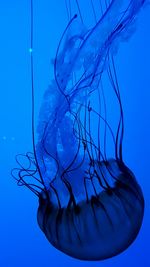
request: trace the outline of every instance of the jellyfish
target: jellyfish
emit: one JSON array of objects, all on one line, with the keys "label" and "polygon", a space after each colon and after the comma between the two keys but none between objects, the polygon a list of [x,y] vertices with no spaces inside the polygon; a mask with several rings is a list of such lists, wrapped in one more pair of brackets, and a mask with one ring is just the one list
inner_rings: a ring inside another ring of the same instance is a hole
[{"label": "jellyfish", "polygon": [[[132,35],[139,12],[146,2],[142,0],[130,0],[126,1],[120,0],[99,0],[95,7],[94,0],[89,1],[91,8],[90,13],[93,19],[91,24],[86,23],[83,13],[81,1],[69,1],[65,1],[68,18],[68,23],[60,39],[53,62],[54,75],[44,95],[39,115],[37,130],[38,137],[35,142],[34,119],[34,92],[33,69],[33,56],[31,52],[32,82],[32,95],[33,99],[32,120],[33,151],[15,156],[19,167],[13,169],[12,173],[20,186],[27,186],[39,199],[39,205],[37,213],[38,224],[48,240],[55,248],[72,257],[82,260],[103,260],[117,255],[129,247],[137,237],[142,224],[144,209],[144,199],[143,194],[134,174],[126,164],[123,157],[124,113],[117,73],[115,59],[120,43],[127,39]],[[31,0],[31,16],[33,19],[33,4]]]}]

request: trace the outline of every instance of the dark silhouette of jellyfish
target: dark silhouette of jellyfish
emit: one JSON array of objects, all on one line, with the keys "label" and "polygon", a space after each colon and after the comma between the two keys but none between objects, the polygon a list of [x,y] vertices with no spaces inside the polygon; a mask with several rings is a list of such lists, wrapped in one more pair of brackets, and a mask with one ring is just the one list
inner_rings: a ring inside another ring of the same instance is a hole
[{"label": "dark silhouette of jellyfish", "polygon": [[[54,78],[45,93],[39,117],[38,134],[38,140],[35,146],[34,121],[34,91],[33,68],[33,56],[31,52],[33,110],[32,114],[33,144],[33,153],[16,156],[19,167],[13,170],[13,175],[17,180],[19,185],[25,185],[39,197],[39,206],[37,214],[38,224],[51,244],[61,251],[75,258],[86,260],[100,260],[109,258],[122,252],[134,241],[141,227],[144,210],[144,200],[142,192],[133,173],[126,165],[123,158],[124,115],[114,58],[119,42],[130,37],[138,13],[145,2],[141,0],[120,1],[116,0],[108,1],[99,1],[99,6],[94,7],[94,1],[91,1],[91,13],[93,17],[92,25],[86,25],[80,2],[76,0],[76,14],[72,9],[73,1],[66,1],[68,24],[59,43],[54,61]],[[32,19],[31,32],[31,48],[33,47],[32,40],[33,28],[33,4],[31,1],[31,15]]]}]

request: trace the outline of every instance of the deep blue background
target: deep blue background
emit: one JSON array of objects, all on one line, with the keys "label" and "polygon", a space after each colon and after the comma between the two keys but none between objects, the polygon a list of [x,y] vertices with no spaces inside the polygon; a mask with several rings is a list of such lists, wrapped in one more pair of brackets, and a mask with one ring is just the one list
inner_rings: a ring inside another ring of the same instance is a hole
[{"label": "deep blue background", "polygon": [[[15,154],[32,150],[31,129],[31,92],[30,69],[30,56],[29,52],[30,42],[30,1],[24,0],[0,0],[0,37],[0,267],[39,267],[60,266],[65,267],[74,266],[78,267],[93,266],[115,267],[126,266],[131,267],[150,266],[150,193],[150,179],[149,175],[150,157],[150,58],[150,7],[147,8],[140,14],[136,32],[128,42],[120,44],[120,48],[116,59],[118,68],[117,68],[125,114],[125,123],[124,156],[128,165],[134,172],[143,190],[146,204],[144,221],[139,236],[129,249],[117,257],[101,262],[82,262],[71,258],[58,251],[50,245],[38,227],[36,220],[36,213],[38,202],[34,195],[26,189],[17,187],[15,182],[10,175],[10,171],[12,167],[16,166],[14,159]],[[55,56],[56,47],[62,31],[66,25],[65,6],[62,0],[50,1],[52,0],[35,1],[34,8],[34,59],[35,79],[36,107],[37,111],[42,100],[42,94],[47,87],[52,76],[52,68],[50,62],[51,58]]]}]

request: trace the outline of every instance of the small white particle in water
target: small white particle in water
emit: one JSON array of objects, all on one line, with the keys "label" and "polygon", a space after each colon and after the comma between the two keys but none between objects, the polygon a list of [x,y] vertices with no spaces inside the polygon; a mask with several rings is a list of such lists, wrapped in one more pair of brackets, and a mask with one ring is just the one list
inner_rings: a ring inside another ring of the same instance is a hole
[{"label": "small white particle in water", "polygon": [[31,48],[29,48],[29,53],[32,53],[33,51],[33,49]]}]

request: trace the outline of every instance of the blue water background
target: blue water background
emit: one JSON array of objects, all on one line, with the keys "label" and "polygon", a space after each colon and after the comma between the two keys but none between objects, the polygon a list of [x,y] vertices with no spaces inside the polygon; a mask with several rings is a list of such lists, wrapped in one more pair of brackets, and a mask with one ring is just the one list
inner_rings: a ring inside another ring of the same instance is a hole
[{"label": "blue water background", "polygon": [[[27,151],[32,151],[31,110],[30,51],[30,1],[22,0],[6,0],[4,1],[0,0],[0,31],[1,35],[0,42],[0,267],[47,267],[51,266],[56,267],[94,267],[98,266],[109,267],[133,267],[150,266],[150,176],[149,172],[150,168],[150,48],[150,8],[145,8],[141,13],[139,17],[136,32],[129,41],[120,44],[116,60],[117,64],[118,77],[120,85],[125,117],[124,157],[127,164],[134,172],[143,190],[146,205],[144,219],[141,231],[136,240],[125,252],[114,258],[101,262],[84,262],[73,259],[58,251],[50,245],[37,225],[36,216],[38,201],[31,192],[24,188],[17,187],[16,183],[10,175],[11,168],[16,166],[14,158],[17,153],[23,153]],[[64,2],[59,0],[53,1],[43,0],[45,1],[35,1],[34,8],[34,67],[35,81],[36,115],[42,100],[42,94],[49,84],[53,74],[51,59],[55,54],[58,41],[67,22]]]}]

